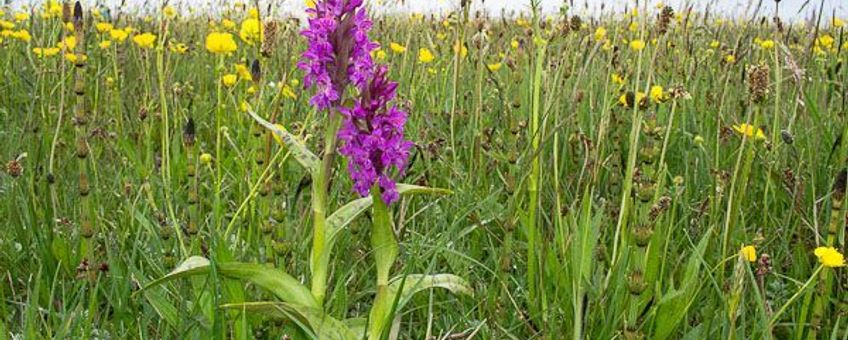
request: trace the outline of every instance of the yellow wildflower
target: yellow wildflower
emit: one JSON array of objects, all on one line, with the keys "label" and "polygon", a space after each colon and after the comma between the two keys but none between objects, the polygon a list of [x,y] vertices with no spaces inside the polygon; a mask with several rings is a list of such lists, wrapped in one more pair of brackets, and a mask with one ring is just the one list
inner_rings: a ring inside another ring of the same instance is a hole
[{"label": "yellow wildflower", "polygon": [[774,40],[768,39],[760,42],[759,46],[763,49],[769,49],[774,48],[775,44]]},{"label": "yellow wildflower", "polygon": [[60,49],[55,47],[47,47],[43,48],[41,47],[36,47],[32,49],[32,50],[35,55],[39,57],[49,57],[57,55],[60,51]]},{"label": "yellow wildflower", "polygon": [[254,80],[252,78],[252,74],[246,64],[240,63],[239,64],[235,64],[236,71],[240,78],[244,80],[250,81]]},{"label": "yellow wildflower", "polygon": [[520,44],[518,40],[513,39],[510,44],[513,49],[518,49],[520,46]]},{"label": "yellow wildflower", "polygon": [[839,251],[832,247],[819,247],[814,250],[814,254],[818,257],[819,262],[823,265],[827,267],[833,268],[838,267],[842,267],[846,266],[843,254],[839,252]]},{"label": "yellow wildflower", "polygon": [[736,62],[736,57],[732,54],[727,54],[724,59],[724,61],[728,64],[732,64]]},{"label": "yellow wildflower", "polygon": [[374,55],[377,60],[385,60],[387,56],[386,52],[384,50],[380,49],[379,49],[375,51],[374,50]]},{"label": "yellow wildflower", "polygon": [[499,71],[502,67],[502,63],[500,62],[496,63],[492,63],[487,65],[488,70],[492,71],[490,72],[495,72]]},{"label": "yellow wildflower", "polygon": [[254,19],[258,19],[259,17],[259,10],[255,7],[253,7],[248,10],[248,14],[249,18]]},{"label": "yellow wildflower", "polygon": [[4,20],[0,20],[0,28],[4,29],[5,30],[11,30],[15,28],[15,24],[12,22]]},{"label": "yellow wildflower", "polygon": [[240,32],[239,30],[239,35],[242,40],[250,45],[252,45],[257,42],[261,43],[263,41],[264,37],[262,26],[259,20],[255,18],[250,18],[242,21]]},{"label": "yellow wildflower", "polygon": [[162,10],[163,15],[168,18],[172,19],[172,18],[176,17],[177,13],[175,8],[169,5],[167,6],[165,6]]},{"label": "yellow wildflower", "polygon": [[595,30],[594,35],[594,37],[596,41],[600,41],[604,40],[607,34],[607,30],[603,27],[599,27]]},{"label": "yellow wildflower", "polygon": [[171,52],[179,54],[185,54],[188,50],[189,49],[187,45],[183,43],[171,43],[169,47],[171,51]]},{"label": "yellow wildflower", "polygon": [[125,30],[115,29],[113,29],[109,31],[110,37],[112,40],[118,43],[123,43],[127,38],[129,34],[129,32]]},{"label": "yellow wildflower", "polygon": [[290,99],[297,99],[297,96],[290,86],[286,85],[285,84],[282,88],[281,93],[284,97],[286,97]]},{"label": "yellow wildflower", "polygon": [[156,35],[149,33],[143,33],[133,37],[133,42],[141,48],[146,49],[153,48],[155,44],[156,40]]},{"label": "yellow wildflower", "polygon": [[83,63],[87,60],[87,56],[83,54],[79,54],[79,55],[72,53],[65,53],[64,58],[68,61],[72,63],[77,63],[81,56],[81,62],[83,62]]},{"label": "yellow wildflower", "polygon": [[757,262],[756,249],[753,245],[748,245],[743,247],[742,248],[740,252],[740,253],[743,258],[744,259],[749,262]]},{"label": "yellow wildflower", "polygon": [[108,49],[111,45],[111,41],[109,40],[103,40],[98,44],[101,50],[102,49]]},{"label": "yellow wildflower", "polygon": [[832,21],[832,26],[835,28],[840,28],[845,26],[845,21],[837,17],[834,17]]},{"label": "yellow wildflower", "polygon": [[756,140],[765,140],[766,137],[762,129],[756,128],[752,125],[745,123],[738,125],[733,125],[732,127],[736,132],[749,138],[752,138]]},{"label": "yellow wildflower", "polygon": [[664,90],[662,86],[656,85],[651,87],[650,92],[650,96],[651,100],[655,103],[661,103],[667,100],[668,99],[668,95]]},{"label": "yellow wildflower", "polygon": [[315,0],[305,0],[305,6],[308,8],[315,8],[316,6]]},{"label": "yellow wildflower", "polygon": [[634,40],[630,41],[629,45],[632,50],[637,51],[641,51],[645,46],[645,42],[639,39]]},{"label": "yellow wildflower", "polygon": [[716,40],[712,40],[710,44],[710,48],[716,49],[717,48],[720,46],[720,42]]},{"label": "yellow wildflower", "polygon": [[97,31],[101,33],[105,33],[110,31],[114,29],[113,25],[111,23],[105,22],[100,22],[94,25]]},{"label": "yellow wildflower", "polygon": [[226,33],[212,32],[207,35],[205,42],[205,46],[208,51],[215,54],[227,54],[236,51],[237,47],[234,38],[231,33]]},{"label": "yellow wildflower", "polygon": [[221,24],[225,29],[230,30],[234,29],[236,27],[236,23],[228,19],[223,19],[221,22]]},{"label": "yellow wildflower", "polygon": [[14,14],[14,19],[18,22],[22,22],[28,20],[29,20],[30,16],[28,13],[24,12],[18,12]]},{"label": "yellow wildflower", "polygon": [[26,42],[29,42],[32,38],[30,34],[27,30],[23,29],[20,30],[15,32],[12,35],[13,38]]},{"label": "yellow wildflower", "polygon": [[617,73],[612,73],[611,76],[611,81],[615,84],[622,86],[624,85],[625,81],[624,77],[623,77]]},{"label": "yellow wildflower", "polygon": [[390,44],[390,48],[394,53],[399,54],[406,52],[406,47],[397,43],[394,43],[394,42]]},{"label": "yellow wildflower", "polygon": [[238,79],[238,76],[234,74],[227,74],[223,76],[221,80],[223,85],[227,87],[231,87],[235,85]]},{"label": "yellow wildflower", "polygon": [[466,46],[458,41],[454,44],[454,53],[459,53],[460,57],[464,58],[468,55],[468,50]]},{"label": "yellow wildflower", "polygon": [[425,64],[433,62],[435,58],[435,57],[431,51],[427,48],[420,48],[419,51],[418,55],[418,59],[420,62]]}]

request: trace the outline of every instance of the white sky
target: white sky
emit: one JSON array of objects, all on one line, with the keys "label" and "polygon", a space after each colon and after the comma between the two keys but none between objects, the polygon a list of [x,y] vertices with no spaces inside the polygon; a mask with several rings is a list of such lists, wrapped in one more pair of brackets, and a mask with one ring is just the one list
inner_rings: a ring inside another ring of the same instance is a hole
[{"label": "white sky", "polygon": [[[719,12],[734,16],[744,16],[750,3],[762,2],[761,13],[771,15],[774,10],[774,0],[665,0],[665,3],[678,10],[689,4],[702,11],[709,6],[712,13]],[[632,8],[638,0],[540,0],[543,10],[548,13],[555,13],[566,1],[575,5],[571,13],[585,15],[597,15],[603,5],[605,14],[611,11],[622,12],[627,7]],[[798,15],[798,11],[807,0],[780,0],[781,17],[786,20],[795,20],[807,17],[824,2],[826,18],[834,13],[840,18],[848,18],[848,0],[809,0],[809,5]],[[440,12],[454,10],[459,6],[460,0],[365,0],[376,8],[389,11]],[[472,0],[475,9],[483,9],[497,16],[504,9],[508,14],[513,11],[528,11],[530,0]],[[171,4],[182,10],[193,8],[198,11],[214,10],[236,2],[238,0],[166,0]],[[264,7],[271,3],[281,12],[301,12],[304,7],[304,0],[259,0],[260,6]],[[164,0],[126,0],[130,7],[147,9],[159,7]],[[112,8],[120,4],[121,0],[83,0],[84,4],[103,3]],[[4,2],[10,2],[15,6],[26,4],[40,4],[45,0],[0,0]],[[651,7],[661,0],[646,0]],[[245,3],[251,3],[256,0],[240,0]]]}]

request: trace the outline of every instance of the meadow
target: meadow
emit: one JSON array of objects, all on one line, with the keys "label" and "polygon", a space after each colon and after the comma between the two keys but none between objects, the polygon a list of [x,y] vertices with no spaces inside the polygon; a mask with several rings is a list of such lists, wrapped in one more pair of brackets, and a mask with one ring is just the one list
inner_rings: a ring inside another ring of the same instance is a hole
[{"label": "meadow", "polygon": [[185,339],[214,338],[253,339],[848,339],[848,268],[844,268],[848,115],[846,13],[823,13],[811,4],[812,19],[788,23],[772,17],[780,2],[766,2],[761,13],[735,16],[641,2],[624,11],[582,16],[565,4],[559,13],[544,14],[529,0],[526,12],[495,16],[471,10],[467,0],[445,14],[377,14],[359,0],[308,0],[307,22],[286,16],[272,4],[232,3],[212,15],[169,4],[149,5],[145,13],[110,11],[93,3],[47,2],[24,8],[0,7],[0,290],[0,339]]}]

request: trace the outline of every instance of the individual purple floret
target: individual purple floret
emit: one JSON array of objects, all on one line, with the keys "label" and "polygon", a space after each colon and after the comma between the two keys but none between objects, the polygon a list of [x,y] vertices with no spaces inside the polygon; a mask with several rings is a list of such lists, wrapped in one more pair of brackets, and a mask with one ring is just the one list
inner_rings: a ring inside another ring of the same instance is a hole
[{"label": "individual purple floret", "polygon": [[308,39],[308,47],[297,67],[306,72],[304,83],[305,88],[316,88],[316,93],[309,102],[321,110],[332,108],[339,103],[347,85],[351,83],[359,87],[363,86],[369,79],[374,68],[371,52],[380,46],[368,38],[368,33],[372,25],[362,4],[364,0],[326,0],[317,2],[315,7],[307,10],[309,17],[309,26],[300,33]]},{"label": "individual purple floret", "polygon": [[367,85],[360,87],[360,96],[352,108],[341,108],[340,112],[344,115],[345,119],[338,136],[344,143],[339,152],[349,158],[348,170],[354,182],[353,190],[366,197],[374,183],[378,183],[381,189],[383,202],[390,205],[399,198],[395,183],[389,176],[393,167],[401,174],[405,169],[412,143],[404,139],[404,128],[407,118],[407,114],[393,105],[389,107],[389,102],[395,99],[397,84],[386,79],[387,68],[379,65]]}]

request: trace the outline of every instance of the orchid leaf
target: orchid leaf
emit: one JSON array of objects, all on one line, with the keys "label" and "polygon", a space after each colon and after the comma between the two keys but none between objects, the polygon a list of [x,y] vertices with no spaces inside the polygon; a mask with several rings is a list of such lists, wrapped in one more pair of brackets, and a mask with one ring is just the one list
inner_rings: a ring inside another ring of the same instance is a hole
[{"label": "orchid leaf", "polygon": [[318,157],[313,153],[296,137],[280,126],[271,123],[261,117],[251,110],[247,110],[251,117],[264,127],[270,130],[275,135],[280,138],[281,142],[287,146],[291,151],[296,160],[311,174],[316,174],[319,168],[320,161]]},{"label": "orchid leaf", "polygon": [[298,324],[304,330],[311,333],[310,336],[316,339],[343,340],[353,340],[362,338],[355,335],[346,323],[338,320],[328,315],[319,309],[300,305],[282,302],[249,302],[247,303],[228,304],[220,306],[221,308],[235,310],[240,310],[245,312],[262,314],[269,317],[288,319]]},{"label": "orchid leaf", "polygon": [[[250,282],[270,292],[282,301],[293,304],[317,309],[318,305],[308,288],[291,276],[277,269],[258,264],[231,262],[219,263],[217,269],[219,274],[232,279]],[[159,279],[153,281],[144,287],[142,291],[169,281],[184,277],[195,275],[206,275],[210,270],[210,262],[202,257],[194,256],[187,259],[170,273]]]}]

